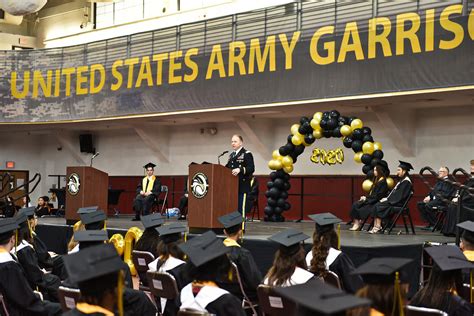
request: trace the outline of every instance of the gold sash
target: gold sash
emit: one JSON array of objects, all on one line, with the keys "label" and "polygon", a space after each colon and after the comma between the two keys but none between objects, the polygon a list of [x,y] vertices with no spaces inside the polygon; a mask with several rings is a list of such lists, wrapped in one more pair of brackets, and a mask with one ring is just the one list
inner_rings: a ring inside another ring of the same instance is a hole
[{"label": "gold sash", "polygon": [[147,187],[147,182],[148,178],[146,177],[145,176],[142,180],[142,189],[145,193],[150,192],[152,191],[156,177],[155,178],[154,174],[148,182],[148,186]]}]

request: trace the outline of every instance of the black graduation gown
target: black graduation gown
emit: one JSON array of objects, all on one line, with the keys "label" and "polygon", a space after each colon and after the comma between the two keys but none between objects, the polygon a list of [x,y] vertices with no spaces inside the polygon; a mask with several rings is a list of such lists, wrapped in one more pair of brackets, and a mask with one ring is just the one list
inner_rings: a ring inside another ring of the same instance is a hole
[{"label": "black graduation gown", "polygon": [[[152,187],[151,193],[156,197],[158,197],[161,192],[161,183],[158,177],[155,176],[155,180],[153,184],[153,189]],[[141,179],[137,187],[136,192],[137,196],[142,191],[144,191],[142,183],[143,179]]]},{"label": "black graduation gown", "polygon": [[450,316],[472,316],[474,313],[474,309],[472,305],[468,302],[462,298],[458,296],[451,293],[444,296],[443,302],[439,305],[423,304],[418,300],[416,295],[410,303],[410,305],[429,308],[435,308],[441,310],[445,312]]},{"label": "black graduation gown", "polygon": [[37,255],[40,268],[47,269],[52,269],[52,273],[57,276],[62,280],[67,279],[67,272],[65,268],[62,256],[58,255],[54,257],[51,257],[46,246],[42,240],[34,233],[33,237],[34,239],[34,247]]},{"label": "black graduation gown", "polygon": [[[461,201],[461,212],[459,222],[462,222],[468,220],[474,221],[474,212],[469,210],[474,210],[474,197],[470,197],[464,190],[459,198]],[[442,233],[446,235],[454,235],[456,231],[457,219],[457,204],[452,204],[447,208],[446,218],[444,224],[442,228]],[[467,186],[473,188],[474,186],[474,178],[470,178],[465,184]]]},{"label": "black graduation gown", "polygon": [[106,314],[98,312],[92,313],[87,313],[87,314],[82,312],[75,308],[67,312],[62,314],[62,315],[67,316],[78,316],[82,315],[93,316],[103,316]]},{"label": "black graduation gown", "polygon": [[[258,268],[250,251],[244,248],[236,246],[230,246],[229,256],[231,260],[237,265],[243,283],[244,289],[246,293],[250,300],[257,300],[257,289],[258,285],[262,282],[263,278],[259,269]],[[219,283],[220,287],[225,289],[237,297],[243,299],[239,284],[238,284],[236,279],[235,282],[229,283]]]},{"label": "black graduation gown", "polygon": [[385,218],[393,213],[393,207],[401,207],[408,197],[413,188],[411,180],[407,177],[406,177],[398,183],[388,196],[386,201],[382,202],[377,202],[375,205],[375,212],[373,215],[380,218]]},{"label": "black graduation gown", "polygon": [[[35,295],[26,278],[23,270],[19,264],[15,261],[6,257],[7,253],[2,253],[0,260],[0,292],[4,297],[8,312],[10,316],[31,315],[61,315],[61,308],[59,304],[46,301],[41,301],[39,297]],[[7,259],[9,261],[1,260],[3,259]]]},{"label": "black graduation gown", "polygon": [[207,311],[212,314],[226,316],[241,316],[246,315],[238,298],[230,294],[227,294],[222,296],[216,300],[208,304],[206,308]]},{"label": "black graduation gown", "polygon": [[58,302],[58,289],[61,284],[59,277],[53,274],[45,273],[40,269],[36,252],[32,246],[23,241],[18,247],[16,255],[20,264],[25,272],[26,277],[31,287],[34,289],[38,288],[43,294],[46,299]]},{"label": "black graduation gown", "polygon": [[225,167],[232,169],[239,168],[240,170],[239,175],[239,193],[248,193],[251,191],[251,187],[250,183],[255,169],[253,156],[251,152],[242,147],[236,155],[232,152],[227,163]]},{"label": "black graduation gown", "polygon": [[388,191],[388,187],[385,177],[383,179],[377,182],[369,194],[364,201],[357,201],[353,203],[351,211],[350,216],[355,219],[365,219],[373,213],[375,209],[375,204],[381,199],[387,196]]}]

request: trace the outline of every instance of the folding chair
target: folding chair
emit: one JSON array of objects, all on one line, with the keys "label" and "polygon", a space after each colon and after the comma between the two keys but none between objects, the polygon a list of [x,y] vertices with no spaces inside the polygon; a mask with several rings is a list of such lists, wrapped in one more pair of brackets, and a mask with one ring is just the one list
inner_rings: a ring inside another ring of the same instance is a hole
[{"label": "folding chair", "polygon": [[255,213],[257,214],[257,220],[260,220],[259,212],[259,208],[258,197],[256,200],[252,201],[252,207],[250,212],[251,214],[251,221],[255,220],[254,219]]},{"label": "folding chair", "polygon": [[448,314],[447,313],[437,309],[427,308],[423,307],[419,307],[408,305],[407,304],[404,308],[405,315],[408,316],[448,316]]},{"label": "folding chair", "polygon": [[61,306],[63,312],[66,312],[72,309],[74,309],[81,296],[80,290],[79,289],[75,289],[62,286],[59,286],[58,291],[58,299]]},{"label": "folding chair", "polygon": [[[472,301],[471,300],[471,289],[470,284],[468,284],[464,283],[462,288],[458,294],[460,296],[468,302]],[[473,293],[473,299],[474,297],[474,291]],[[472,289],[473,291],[474,289],[474,288]]]},{"label": "folding chair", "polygon": [[211,314],[207,313],[209,312],[195,310],[191,309],[183,309],[178,312],[178,316],[210,316]]},{"label": "folding chair", "polygon": [[269,286],[261,284],[257,287],[257,292],[259,300],[259,304],[260,308],[264,315],[275,316],[281,316],[296,315],[296,304],[290,301],[285,298],[274,292],[273,288]]},{"label": "folding chair", "polygon": [[7,308],[6,305],[4,298],[2,294],[0,294],[0,309],[1,307],[0,312],[1,310],[0,315],[5,316],[9,316],[9,313]]},{"label": "folding chair", "polygon": [[179,297],[179,292],[176,281],[175,277],[169,273],[165,272],[154,272],[148,271],[146,275],[149,283],[150,291],[156,299],[162,298],[166,299],[171,300],[175,299]]},{"label": "folding chair", "polygon": [[139,290],[150,292],[150,291],[149,287],[145,286],[146,282],[143,282],[142,278],[146,278],[146,274],[149,269],[148,265],[155,260],[155,258],[153,254],[149,252],[143,251],[133,250],[132,253],[132,260],[139,277],[140,284],[139,285]]},{"label": "folding chair", "polygon": [[402,217],[405,228],[407,235],[409,231],[406,220],[406,217],[408,217],[410,224],[412,232],[415,236],[415,231],[413,223],[408,206],[408,204],[412,197],[414,193],[412,190],[409,195],[401,207],[392,207],[392,211],[396,214],[395,215],[392,220],[389,220],[387,224],[383,227],[382,232],[384,233],[387,229],[388,227],[388,234],[390,234],[392,230],[395,226],[399,218]]},{"label": "folding chair", "polygon": [[323,278],[325,283],[326,283],[340,289],[342,289],[341,283],[339,278],[337,274],[333,272],[328,270],[325,277]]},{"label": "folding chair", "polygon": [[245,291],[243,284],[238,267],[235,263],[231,261],[231,265],[233,269],[234,274],[236,275],[237,279],[243,298],[242,303],[242,307],[245,309],[250,308],[252,311],[252,315],[258,315],[257,311],[256,311],[255,307],[258,304],[254,304],[248,297],[248,296]]},{"label": "folding chair", "polygon": [[434,232],[437,230],[441,230],[446,216],[447,207],[443,206],[439,206],[431,208],[435,213],[437,220],[431,231]]},{"label": "folding chair", "polygon": [[168,186],[164,185],[162,185],[161,188],[161,192],[164,193],[164,197],[165,198],[161,199],[158,197],[157,196],[157,201],[158,209],[161,204],[161,209],[159,209],[161,215],[166,215],[169,220],[168,203],[168,198],[167,200],[168,194],[168,190],[169,192]]}]

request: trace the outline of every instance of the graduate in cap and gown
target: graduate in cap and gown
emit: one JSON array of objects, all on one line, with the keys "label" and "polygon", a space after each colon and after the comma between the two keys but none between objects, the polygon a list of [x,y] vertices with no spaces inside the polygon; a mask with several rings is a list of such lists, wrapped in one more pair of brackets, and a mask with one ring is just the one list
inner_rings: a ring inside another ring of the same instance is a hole
[{"label": "graduate in cap and gown", "polygon": [[424,250],[429,254],[433,261],[433,266],[427,283],[411,300],[410,305],[438,309],[443,311],[452,316],[472,316],[474,313],[474,309],[472,305],[458,295],[463,289],[462,269],[466,269],[470,270],[474,269],[474,263],[468,260],[458,247],[449,245],[428,247]]},{"label": "graduate in cap and gown", "polygon": [[[149,271],[153,272],[157,271],[160,273],[169,273],[174,276],[178,285],[178,289],[182,288],[185,284],[182,284],[181,273],[183,266],[187,263],[184,261],[185,255],[183,251],[177,246],[183,242],[183,233],[185,233],[187,229],[184,225],[177,223],[173,223],[161,226],[156,228],[159,233],[161,239],[158,245],[158,258],[149,264]],[[162,298],[160,300],[161,311],[163,315],[177,315],[180,305],[179,299],[177,299],[172,301]]]},{"label": "graduate in cap and gown", "polygon": [[[238,241],[242,239],[243,235],[242,227],[243,219],[241,214],[238,211],[219,217],[218,220],[224,227],[224,233],[227,237],[223,242],[225,246],[229,248],[229,259],[237,265],[243,284],[245,292],[249,299],[253,301],[257,299],[256,289],[263,279],[261,274],[250,251],[241,246]],[[234,279],[232,283],[222,284],[223,287],[236,296],[243,299],[240,287]]]},{"label": "graduate in cap and gown", "polygon": [[188,271],[193,281],[184,287],[180,292],[181,309],[193,309],[218,315],[233,316],[244,316],[245,314],[242,308],[241,301],[226,290],[219,287],[216,283],[227,278],[230,270],[230,263],[227,255],[229,248],[224,246],[222,242],[211,230],[199,236],[195,237],[185,243],[179,245],[180,249],[188,256],[193,268]]},{"label": "graduate in cap and gown", "polygon": [[374,258],[363,264],[353,271],[353,274],[361,275],[366,285],[357,292],[356,296],[369,299],[372,301],[370,312],[362,310],[352,315],[369,315],[373,316],[386,315],[401,315],[406,302],[406,294],[408,290],[408,286],[406,278],[406,274],[402,273],[401,269],[411,262],[411,259],[403,258],[393,258],[384,257],[380,258]]},{"label": "graduate in cap and gown", "polygon": [[9,253],[14,250],[16,243],[15,233],[19,226],[18,225],[16,219],[10,218],[5,219],[0,219],[0,292],[3,296],[5,303],[6,312],[11,316],[28,315],[60,315],[62,312],[60,304],[50,302],[46,300],[42,301],[39,296],[35,294],[26,277],[22,268],[14,256]]},{"label": "graduate in cap and gown", "polygon": [[343,289],[350,293],[356,293],[363,285],[361,277],[357,275],[352,274],[355,268],[353,262],[346,254],[339,250],[340,239],[335,229],[334,225],[343,221],[330,213],[322,213],[318,214],[308,215],[316,224],[315,230],[313,236],[313,245],[312,249],[306,256],[306,262],[310,271],[320,278],[324,278],[329,270],[338,275],[340,281]]},{"label": "graduate in cap and gown", "polygon": [[[84,214],[88,213],[92,213],[98,210],[98,206],[88,206],[86,207],[78,208],[77,213],[81,219]],[[78,242],[74,240],[74,235],[72,235],[70,240],[68,244],[68,254],[74,253],[78,251],[79,249]],[[79,221],[79,225],[76,230],[76,226],[77,222],[74,226],[74,231],[79,231],[84,230],[86,229],[84,223],[81,222],[83,221]],[[105,221],[104,224],[105,226]]]},{"label": "graduate in cap and gown", "polygon": [[467,259],[474,262],[474,222],[472,221],[467,221],[460,223],[456,226],[463,230],[462,235],[461,233],[460,247]]},{"label": "graduate in cap and gown", "polygon": [[[78,212],[81,222],[81,224],[84,228],[84,230],[106,230],[106,225],[107,215],[101,210],[90,208],[83,209],[79,209]],[[79,245],[76,240],[76,244],[73,249],[68,252],[68,255],[79,251]],[[74,240],[74,236],[73,236],[70,244]]]},{"label": "graduate in cap and gown", "polygon": [[[141,217],[141,221],[145,229],[144,230],[142,235],[135,244],[133,250],[149,252],[153,255],[155,259],[159,257],[158,250],[158,245],[160,241],[160,234],[156,228],[160,227],[165,221],[163,216],[157,212],[153,214],[147,215]],[[148,280],[145,273],[141,272],[138,272],[140,281],[144,286],[148,286]]]},{"label": "graduate in cap and gown", "polygon": [[380,232],[382,229],[382,219],[385,219],[393,213],[393,207],[401,207],[408,197],[413,189],[413,185],[411,180],[409,176],[409,171],[413,170],[413,166],[409,162],[399,161],[399,165],[397,169],[397,174],[399,181],[392,190],[386,198],[382,198],[380,201],[375,204],[375,209],[373,215],[375,217],[374,226],[371,231],[368,232],[372,234]]},{"label": "graduate in cap and gown", "polygon": [[156,165],[150,162],[144,166],[146,172],[146,176],[142,180],[137,187],[136,191],[137,195],[133,203],[133,208],[135,211],[136,217],[132,220],[136,221],[140,220],[140,215],[148,215],[152,207],[153,202],[157,199],[161,191],[161,185],[160,181],[154,174],[154,168]]},{"label": "graduate in cap and gown", "polygon": [[263,283],[272,287],[279,286],[289,286],[305,283],[316,276],[307,270],[307,265],[305,259],[305,251],[303,247],[303,241],[309,238],[309,236],[298,230],[290,228],[273,235],[267,239],[278,243],[279,247],[274,258],[273,264],[266,275]]}]

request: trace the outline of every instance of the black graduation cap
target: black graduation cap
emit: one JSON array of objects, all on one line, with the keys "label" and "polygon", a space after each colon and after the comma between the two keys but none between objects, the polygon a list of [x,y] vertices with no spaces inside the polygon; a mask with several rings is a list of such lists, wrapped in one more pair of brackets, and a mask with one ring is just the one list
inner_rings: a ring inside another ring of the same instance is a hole
[{"label": "black graduation cap", "polygon": [[234,226],[238,226],[238,228],[240,228],[243,221],[243,216],[237,211],[236,211],[229,214],[224,215],[218,218],[218,221],[223,225],[226,230],[228,230],[234,227]]},{"label": "black graduation cap", "polygon": [[288,250],[295,250],[299,249],[299,246],[301,242],[309,238],[309,236],[298,230],[290,228],[273,235],[268,238],[270,240],[278,243],[281,248]]},{"label": "black graduation cap", "polygon": [[21,208],[18,212],[18,214],[22,213],[29,218],[32,217],[34,217],[36,208],[34,207],[27,207],[25,208]]},{"label": "black graduation cap", "polygon": [[83,207],[78,209],[77,213],[80,214],[92,213],[93,212],[97,210],[98,208],[98,206],[86,206],[88,207]]},{"label": "black graduation cap", "polygon": [[17,221],[15,218],[6,218],[0,220],[0,240],[3,240],[10,237],[15,230],[19,228]]},{"label": "black graduation cap", "polygon": [[172,223],[170,224],[161,226],[156,228],[157,231],[160,235],[161,241],[162,239],[164,243],[168,243],[176,241],[180,239],[181,238],[181,234],[187,231],[187,228],[183,225],[179,223]]},{"label": "black graduation cap", "polygon": [[74,283],[78,283],[91,280],[111,273],[120,271],[123,267],[123,262],[112,244],[100,244],[63,257],[64,263],[69,276],[70,281]]},{"label": "black graduation cap", "polygon": [[154,213],[149,215],[143,216],[141,217],[141,221],[145,229],[152,228],[159,226],[161,226],[165,221],[163,216],[160,216],[162,215],[158,213]]},{"label": "black graduation cap", "polygon": [[81,231],[76,231],[74,234],[74,240],[81,243],[82,242],[102,242],[108,240],[108,235],[106,231],[104,230],[83,230]]},{"label": "black graduation cap", "polygon": [[90,213],[86,213],[80,214],[80,218],[82,223],[86,226],[86,229],[93,229],[91,230],[98,229],[102,229],[102,222],[104,222],[107,218],[106,214],[101,210],[97,210],[95,211]]},{"label": "black graduation cap", "polygon": [[464,269],[474,269],[474,263],[468,260],[463,253],[457,246],[449,245],[443,245],[441,246],[426,247],[425,250],[431,257],[435,263],[442,271],[446,271]]},{"label": "black graduation cap", "polygon": [[26,223],[28,219],[26,214],[24,213],[22,213],[18,212],[15,216],[14,218],[19,226],[23,225],[21,224],[26,224]]},{"label": "black graduation cap", "polygon": [[146,169],[150,168],[154,168],[157,166],[153,163],[150,162],[148,163],[147,164],[142,167]]},{"label": "black graduation cap", "polygon": [[334,224],[336,224],[342,222],[342,220],[331,213],[327,212],[327,213],[316,214],[308,215],[308,217],[312,220],[316,222],[316,231],[320,234],[321,234],[334,229]]},{"label": "black graduation cap", "polygon": [[407,171],[413,170],[415,168],[410,164],[412,163],[406,162],[399,160],[399,166],[397,166]]},{"label": "black graduation cap", "polygon": [[462,236],[463,239],[470,243],[473,243],[474,245],[474,222],[472,221],[465,221],[456,225],[464,230]]},{"label": "black graduation cap", "polygon": [[[400,269],[409,263],[413,261],[412,259],[402,258],[383,257],[381,258],[374,258],[363,264],[354,270],[351,274],[357,275],[361,275],[365,283],[372,284],[379,284],[394,283],[395,279],[395,275],[397,271],[400,272]],[[400,274],[400,279],[405,275]]]},{"label": "black graduation cap", "polygon": [[187,255],[194,266],[198,267],[204,264],[225,254],[229,251],[229,248],[224,245],[221,240],[219,240],[214,232],[209,231],[199,236],[193,238],[185,243],[179,245],[179,248]]},{"label": "black graduation cap", "polygon": [[294,302],[299,306],[298,311],[298,315],[329,315],[338,314],[347,310],[357,307],[370,305],[371,301],[367,299],[358,297],[344,292],[317,279],[313,279],[303,284],[286,287],[275,287],[274,291],[280,295]]}]

